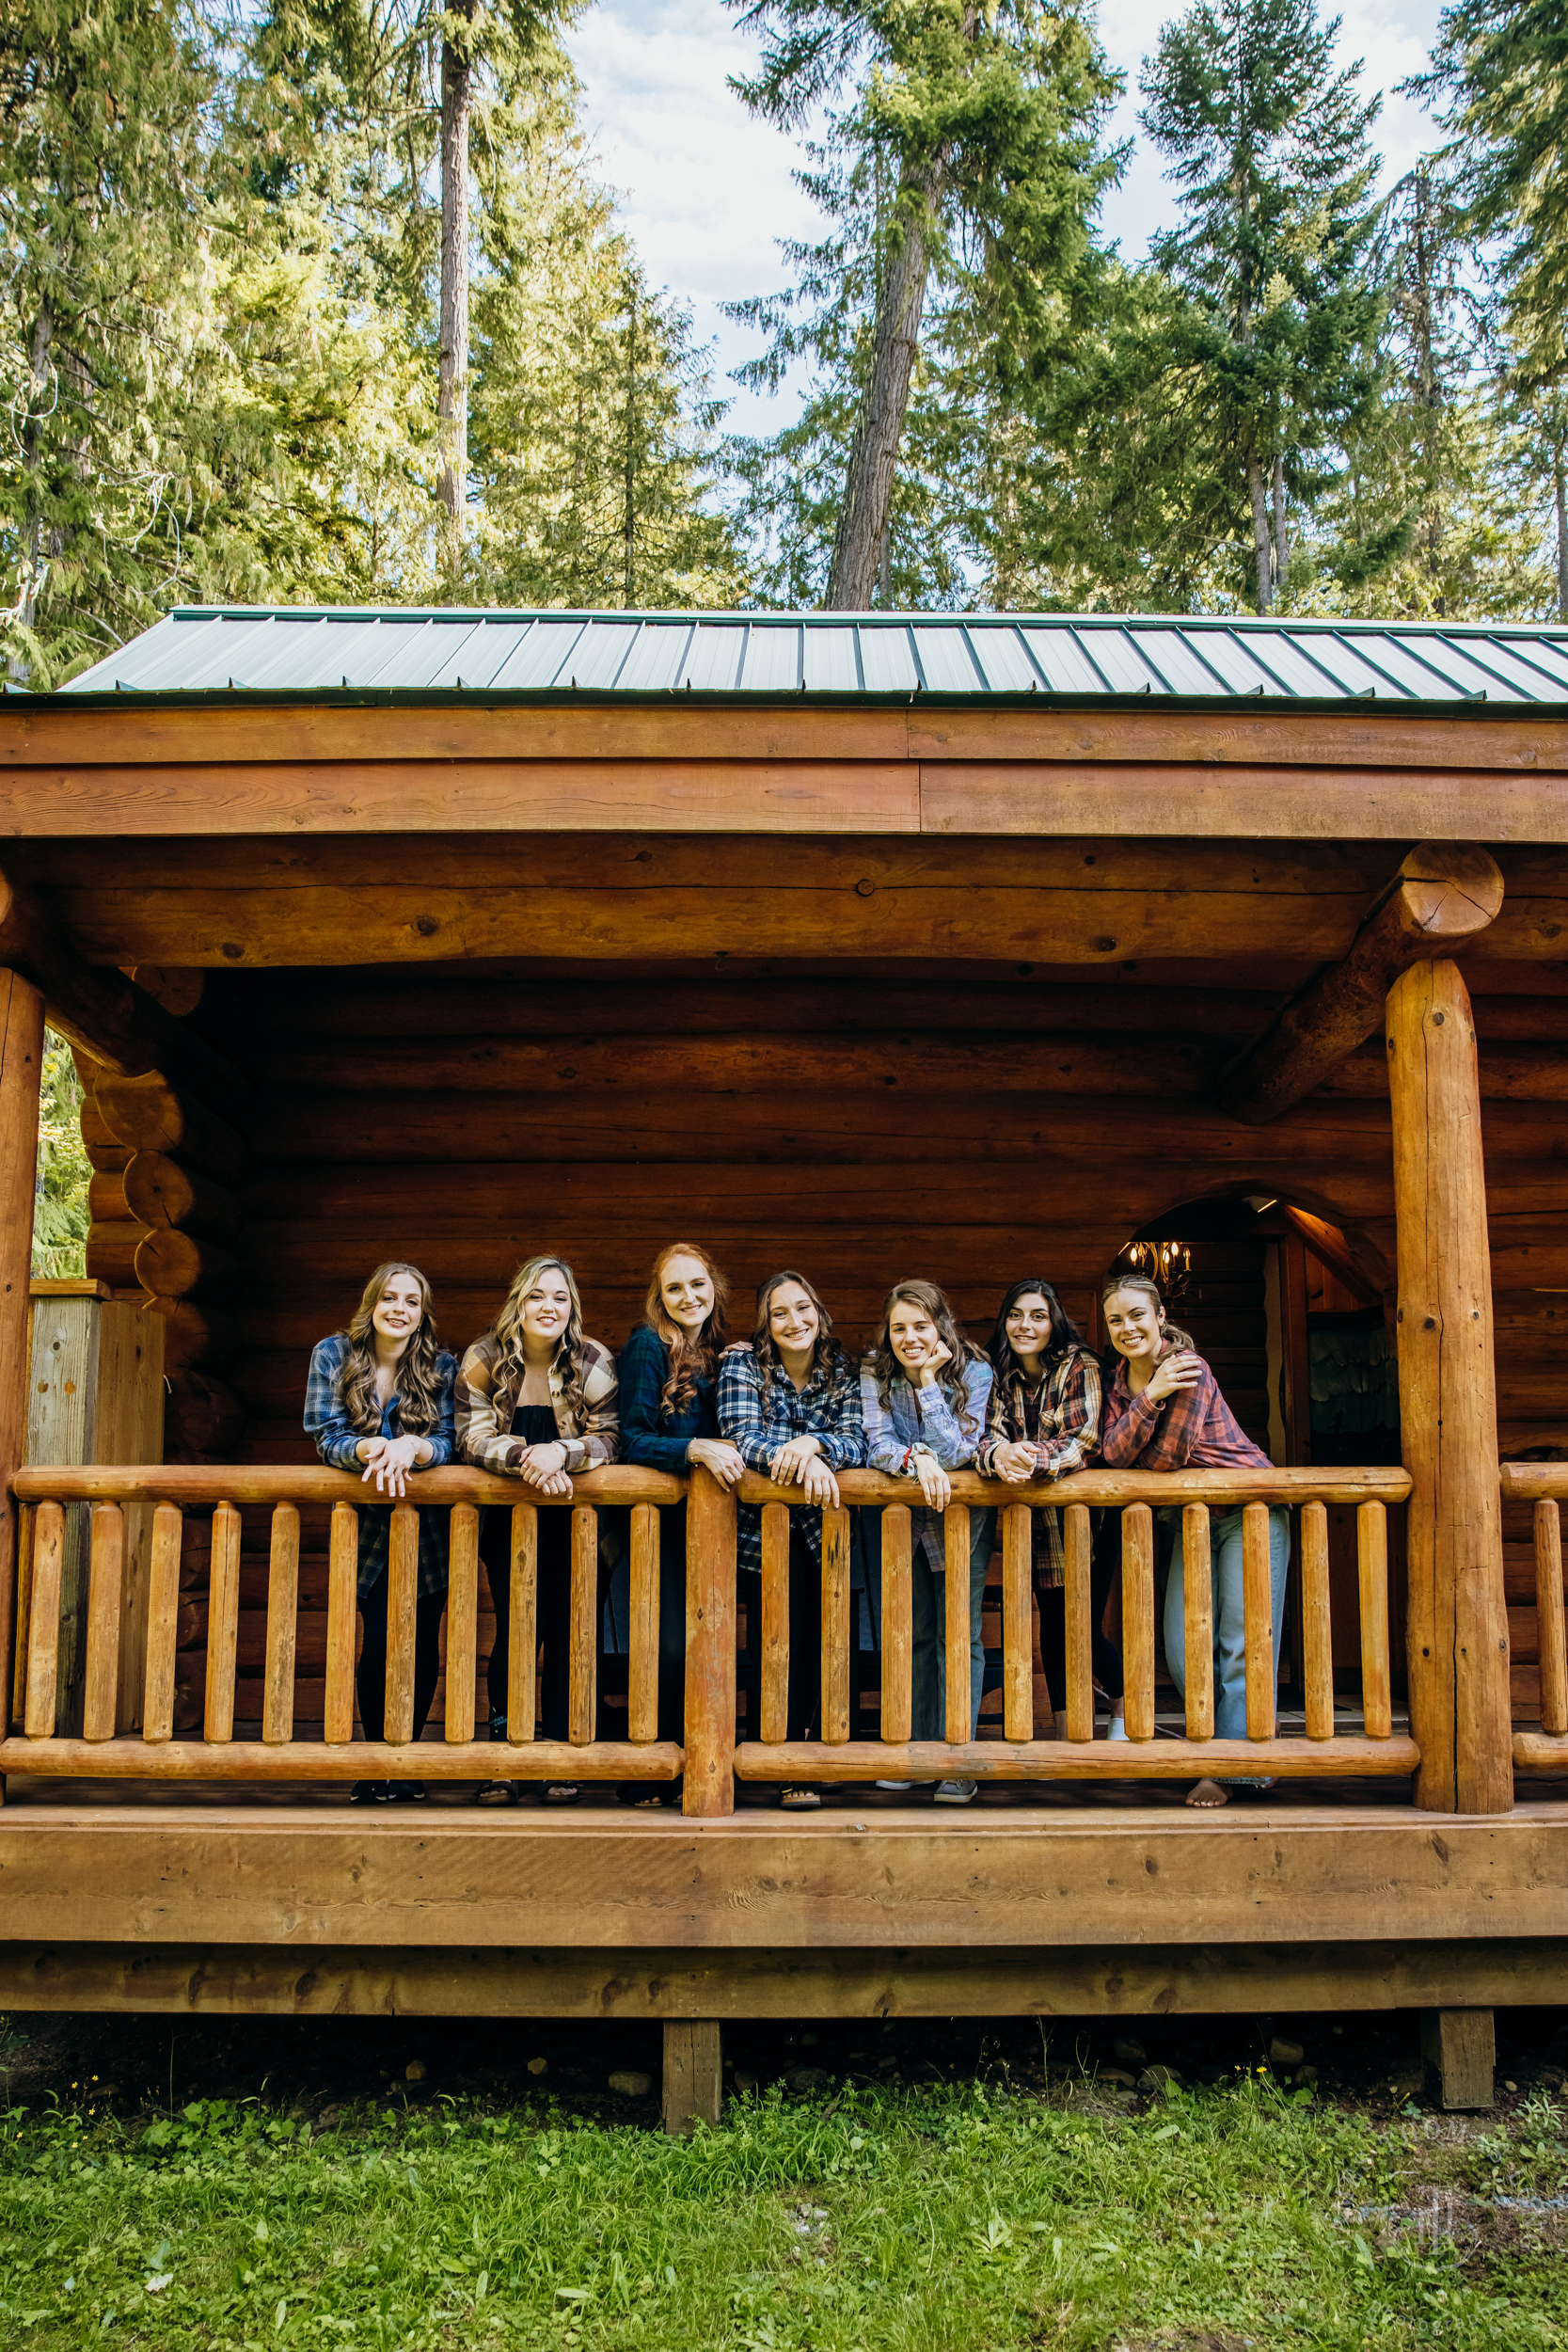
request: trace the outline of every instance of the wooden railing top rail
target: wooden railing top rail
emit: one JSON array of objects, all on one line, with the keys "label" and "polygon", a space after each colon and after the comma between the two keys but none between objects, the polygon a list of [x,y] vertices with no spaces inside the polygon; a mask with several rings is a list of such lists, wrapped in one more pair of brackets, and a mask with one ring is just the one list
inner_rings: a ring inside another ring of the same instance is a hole
[{"label": "wooden railing top rail", "polygon": [[[19,1502],[164,1502],[207,1509],[224,1502],[237,1506],[293,1502],[378,1504],[388,1500],[357,1475],[312,1464],[296,1466],[248,1465],[28,1466],[15,1473],[12,1487]],[[457,1467],[415,1473],[410,1480],[406,1501],[433,1505],[538,1503],[546,1508],[572,1503],[674,1503],[687,1495],[687,1480],[627,1465],[576,1475],[572,1496],[551,1498],[517,1480]]]},{"label": "wooden railing top rail", "polygon": [[[1017,1486],[959,1470],[950,1474],[953,1502],[973,1505],[1083,1503],[1093,1506],[1205,1503],[1224,1508],[1255,1501],[1282,1505],[1309,1500],[1354,1505],[1367,1501],[1400,1503],[1409,1496],[1410,1475],[1400,1467],[1365,1468],[1208,1470],[1162,1472],[1107,1470],[1081,1471],[1055,1480]],[[844,1503],[920,1503],[920,1489],[912,1479],[866,1470],[838,1474]],[[747,1472],[736,1489],[740,1500],[754,1503],[805,1502],[801,1488],[779,1486],[760,1474]]]},{"label": "wooden railing top rail", "polygon": [[1568,1462],[1505,1462],[1499,1467],[1502,1496],[1505,1501],[1523,1502],[1568,1500]]}]

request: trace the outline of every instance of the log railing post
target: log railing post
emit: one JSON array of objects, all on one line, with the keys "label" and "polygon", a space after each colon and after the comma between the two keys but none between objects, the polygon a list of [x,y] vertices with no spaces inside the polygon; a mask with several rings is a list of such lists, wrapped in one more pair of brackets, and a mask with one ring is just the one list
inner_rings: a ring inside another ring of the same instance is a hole
[{"label": "log railing post", "polygon": [[42,994],[15,971],[0,971],[0,1677],[8,1716],[16,1608],[18,1509],[12,1495],[12,1476],[23,1461],[25,1445],[28,1323],[44,1010]]},{"label": "log railing post", "polygon": [[736,1679],[736,1507],[735,1498],[706,1468],[692,1466],[688,1505],[687,1619],[683,1813],[701,1819],[730,1815],[734,1812]]},{"label": "log railing post", "polygon": [[1492,1298],[1476,1038],[1468,993],[1457,964],[1445,960],[1419,963],[1401,976],[1388,993],[1386,1022],[1398,1239],[1398,1366],[1403,1459],[1414,1482],[1408,1506],[1408,1647],[1411,1730],[1421,1751],[1416,1803],[1436,1810],[1490,1815],[1513,1805],[1512,1724],[1498,1465]]}]

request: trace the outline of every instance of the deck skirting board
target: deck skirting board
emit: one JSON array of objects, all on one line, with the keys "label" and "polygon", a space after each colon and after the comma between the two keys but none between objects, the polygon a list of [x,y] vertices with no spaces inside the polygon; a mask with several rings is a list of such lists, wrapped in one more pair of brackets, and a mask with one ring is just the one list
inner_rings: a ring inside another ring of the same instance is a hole
[{"label": "deck skirting board", "polygon": [[228,1947],[0,1944],[0,2005],[9,2011],[109,2010],[200,2015],[565,2017],[622,2021],[741,2018],[1202,2014],[1556,2005],[1568,1997],[1568,1937],[1479,1942],[1204,1946],[1154,1948],[761,1951],[702,1958],[678,1950],[640,1953],[630,1964],[608,1965],[604,1954],[557,1949],[334,1948],[308,1954],[276,1946]]},{"label": "deck skirting board", "polygon": [[8,1938],[29,1943],[669,1950],[1132,1947],[1568,1936],[1568,1804],[1538,1801],[1498,1817],[1453,1817],[1392,1806],[1283,1808],[1236,1804],[1214,1816],[1151,1808],[1113,1816],[1088,1811],[933,1820],[929,1813],[787,1816],[751,1810],[715,1821],[605,1810],[574,1817],[277,1807],[20,1804],[0,1809],[0,1920]]}]

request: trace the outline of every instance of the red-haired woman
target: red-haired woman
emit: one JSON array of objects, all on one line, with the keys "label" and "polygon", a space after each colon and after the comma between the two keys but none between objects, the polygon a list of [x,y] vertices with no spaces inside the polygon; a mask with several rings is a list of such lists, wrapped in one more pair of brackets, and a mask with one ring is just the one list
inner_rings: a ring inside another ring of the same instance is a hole
[{"label": "red-haired woman", "polygon": [[[324,1464],[345,1470],[356,1469],[389,1499],[403,1499],[409,1472],[448,1464],[453,1457],[453,1359],[439,1349],[431,1287],[417,1267],[393,1261],[376,1268],[347,1327],[317,1343],[312,1352],[303,1424]],[[384,1737],[390,1504],[360,1509],[356,1584],[364,1632],[357,1670],[358,1712],[367,1741]],[[420,1510],[412,1737],[418,1741],[428,1718],[439,1672],[439,1628],[448,1579],[450,1518],[446,1508]],[[416,1802],[426,1795],[422,1781],[358,1782],[353,1790],[354,1802]]]},{"label": "red-haired woman", "polygon": [[[720,1437],[717,1405],[718,1362],[726,1340],[727,1284],[712,1257],[696,1244],[677,1241],[661,1250],[651,1272],[642,1323],[632,1332],[618,1360],[622,1452],[627,1463],[681,1476],[692,1463],[705,1468],[728,1488],[736,1485],[745,1466],[737,1447]],[[683,1739],[686,1619],[686,1506],[682,1503],[660,1511],[659,1623],[657,1738],[677,1742]],[[660,1803],[661,1792],[642,1787],[631,1801],[644,1804]],[[678,1800],[678,1785],[665,1801]]]}]

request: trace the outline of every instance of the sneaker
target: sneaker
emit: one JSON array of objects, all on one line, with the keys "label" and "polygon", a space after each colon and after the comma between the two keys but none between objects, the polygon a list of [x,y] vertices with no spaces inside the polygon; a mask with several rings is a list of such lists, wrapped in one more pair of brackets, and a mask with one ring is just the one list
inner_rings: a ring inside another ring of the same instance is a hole
[{"label": "sneaker", "polygon": [[1127,1742],[1129,1739],[1123,1715],[1116,1714],[1110,1720],[1107,1735],[1108,1740]]},{"label": "sneaker", "polygon": [[914,1784],[909,1779],[878,1779],[875,1784],[877,1788],[883,1790],[900,1792],[911,1790]]},{"label": "sneaker", "polygon": [[951,1779],[939,1784],[935,1793],[935,1802],[939,1804],[965,1804],[972,1801],[977,1792],[977,1783],[972,1779]]}]

